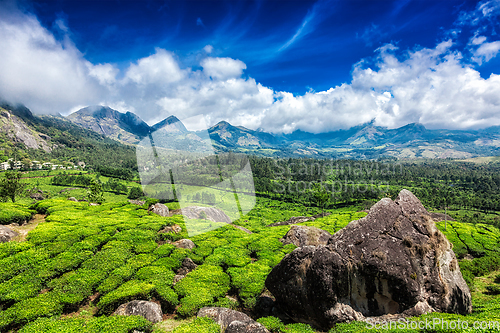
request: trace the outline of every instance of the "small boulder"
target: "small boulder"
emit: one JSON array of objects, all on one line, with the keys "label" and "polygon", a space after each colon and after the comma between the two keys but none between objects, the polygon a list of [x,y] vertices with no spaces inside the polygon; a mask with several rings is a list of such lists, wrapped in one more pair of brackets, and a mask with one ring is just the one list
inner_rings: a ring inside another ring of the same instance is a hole
[{"label": "small boulder", "polygon": [[257,322],[253,321],[251,322],[233,321],[227,328],[224,333],[269,333],[269,331],[261,324]]},{"label": "small boulder", "polygon": [[178,248],[188,249],[191,250],[196,247],[196,246],[193,241],[192,241],[188,239],[182,239],[173,243],[174,246]]},{"label": "small boulder", "polygon": [[232,226],[248,234],[252,234],[253,233],[249,230],[243,227],[232,224]]},{"label": "small boulder", "polygon": [[158,232],[159,233],[173,233],[177,234],[181,232],[182,230],[182,228],[178,225],[174,225],[170,226],[167,226]]},{"label": "small boulder", "polygon": [[141,206],[145,204],[145,201],[139,200],[134,200],[130,199],[129,201],[128,199],[129,203]]},{"label": "small boulder", "polygon": [[[245,332],[266,333],[270,332],[262,325],[256,322],[251,318],[244,313],[233,310],[227,308],[215,307],[205,307],[200,309],[196,317],[207,317],[213,319],[221,328],[221,332],[232,332],[234,333],[239,332],[243,333]],[[248,330],[245,328],[251,329],[253,330]],[[232,323],[234,325],[231,327]]]},{"label": "small boulder", "polygon": [[177,274],[180,275],[186,275],[190,272],[196,269],[198,265],[193,262],[190,258],[185,258],[182,263],[181,268],[178,269]]},{"label": "small boulder", "polygon": [[281,240],[284,245],[293,244],[298,247],[307,246],[327,245],[328,241],[332,235],[326,231],[318,228],[300,225],[294,225]]},{"label": "small boulder", "polygon": [[162,321],[163,314],[160,305],[152,302],[139,300],[136,300],[120,305],[117,309],[113,314],[116,315],[122,315],[126,316],[137,315],[141,316],[153,323],[156,323]]},{"label": "small boulder", "polygon": [[169,210],[167,206],[163,204],[159,203],[157,203],[149,207],[148,211],[163,217],[168,217],[169,215]]},{"label": "small boulder", "polygon": [[35,200],[37,201],[44,200],[45,198],[42,193],[36,192],[31,194],[30,193],[30,198]]},{"label": "small boulder", "polygon": [[2,225],[0,225],[0,243],[2,243],[7,242],[11,240],[15,237],[19,235],[19,233],[11,229],[6,226]]},{"label": "small boulder", "polygon": [[69,197],[67,200],[75,202],[79,202],[78,201],[75,197]]}]

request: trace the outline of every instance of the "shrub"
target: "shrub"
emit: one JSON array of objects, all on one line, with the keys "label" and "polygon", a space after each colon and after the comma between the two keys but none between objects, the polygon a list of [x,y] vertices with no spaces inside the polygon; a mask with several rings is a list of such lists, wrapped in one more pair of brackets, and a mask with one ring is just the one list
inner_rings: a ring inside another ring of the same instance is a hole
[{"label": "shrub", "polygon": [[197,310],[204,306],[211,305],[217,298],[224,297],[227,292],[230,288],[230,280],[228,275],[224,273],[221,267],[204,264],[204,265],[199,266],[182,280],[176,284],[174,288],[177,293],[182,297],[180,306],[178,310],[179,314],[183,316],[189,316],[194,315]]},{"label": "shrub", "polygon": [[179,326],[173,330],[173,333],[220,333],[220,327],[216,322],[211,319],[206,317],[197,318],[191,323]]},{"label": "shrub", "polygon": [[116,289],[107,294],[101,298],[97,305],[99,308],[101,313],[110,313],[121,304],[129,301],[135,299],[148,299],[150,294],[154,288],[154,285],[146,282],[136,280],[132,280],[125,283]]},{"label": "shrub", "polygon": [[228,273],[230,274],[233,286],[239,289],[239,295],[242,300],[245,307],[252,308],[256,305],[256,299],[261,293],[264,288],[265,281],[267,276],[272,269],[268,266],[256,262],[241,268],[229,268]]},{"label": "shrub", "polygon": [[498,284],[492,284],[494,285],[490,285],[486,286],[486,288],[489,294],[495,295],[499,295],[500,293],[500,285]]},{"label": "shrub", "polygon": [[258,322],[263,325],[272,333],[280,333],[285,332],[285,325],[278,318],[271,316],[267,317],[263,317],[258,319],[257,322]]},{"label": "shrub", "polygon": [[128,199],[130,199],[135,200],[140,198],[144,196],[144,194],[141,188],[136,186],[135,186],[131,188],[129,193],[128,195]]},{"label": "shrub", "polygon": [[7,203],[0,203],[0,224],[7,224],[16,223],[21,224],[31,219],[35,212],[35,211],[28,209],[17,204]]},{"label": "shrub", "polygon": [[63,319],[49,318],[40,318],[33,322],[23,327],[19,332],[20,333],[99,333],[126,333],[134,331],[149,331],[153,325],[144,318],[139,316],[113,316],[111,317],[106,317],[68,318]]}]

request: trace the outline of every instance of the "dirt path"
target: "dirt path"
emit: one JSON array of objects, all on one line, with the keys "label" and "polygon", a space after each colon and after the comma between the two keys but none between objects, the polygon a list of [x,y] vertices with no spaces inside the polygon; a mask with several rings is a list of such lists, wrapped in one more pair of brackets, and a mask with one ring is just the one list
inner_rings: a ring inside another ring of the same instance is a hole
[{"label": "dirt path", "polygon": [[21,226],[14,226],[10,225],[9,227],[19,233],[20,234],[13,239],[13,240],[18,242],[27,240],[26,239],[26,237],[29,232],[37,227],[39,223],[41,223],[45,222],[45,215],[40,214],[36,214],[29,222]]}]

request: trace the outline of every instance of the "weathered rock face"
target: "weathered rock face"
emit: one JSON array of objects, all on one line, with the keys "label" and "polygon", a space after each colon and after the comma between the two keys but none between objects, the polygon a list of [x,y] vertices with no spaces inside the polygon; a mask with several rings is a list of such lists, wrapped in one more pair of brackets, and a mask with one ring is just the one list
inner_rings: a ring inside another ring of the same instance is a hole
[{"label": "weathered rock face", "polygon": [[6,226],[0,225],[0,243],[2,243],[7,242],[11,240],[15,237],[19,235],[17,232],[11,229]]},{"label": "weathered rock face", "polygon": [[173,243],[174,246],[178,248],[188,249],[190,250],[196,247],[196,246],[193,241],[192,241],[188,239],[182,239]]},{"label": "weathered rock face", "polygon": [[143,317],[153,323],[161,322],[163,314],[160,305],[152,302],[146,301],[135,300],[130,302],[120,305],[113,315],[126,315],[124,316],[138,315]]},{"label": "weathered rock face", "polygon": [[372,207],[366,217],[352,222],[332,236],[326,245],[300,247],[289,254],[272,270],[266,281],[266,286],[275,297],[277,305],[296,321],[305,322],[326,330],[332,327],[335,323],[389,314],[417,315],[433,311],[467,314],[472,310],[470,292],[462,276],[450,243],[436,227],[430,215],[411,192],[403,189],[395,201],[385,198]]},{"label": "weathered rock face", "polygon": [[213,319],[221,328],[221,332],[230,333],[270,333],[263,325],[261,325],[245,314],[231,309],[216,307],[204,307],[198,311],[197,317],[207,317]]},{"label": "weathered rock face", "polygon": [[293,226],[281,240],[284,245],[293,244],[297,246],[297,247],[308,246],[326,245],[332,235],[326,231],[322,230],[318,228],[305,226],[299,225],[301,226]]},{"label": "weathered rock face", "polygon": [[168,217],[169,215],[169,210],[167,206],[163,204],[159,203],[157,203],[155,204],[150,206],[148,210],[149,211],[160,216],[164,217]]},{"label": "weathered rock face", "polygon": [[202,218],[201,214],[203,211],[206,215],[206,219],[215,222],[222,222],[231,223],[231,219],[222,211],[218,209],[211,207],[188,206],[190,207],[181,208],[183,209],[176,212],[173,212],[173,214],[183,214],[185,218],[190,219],[200,219]]}]

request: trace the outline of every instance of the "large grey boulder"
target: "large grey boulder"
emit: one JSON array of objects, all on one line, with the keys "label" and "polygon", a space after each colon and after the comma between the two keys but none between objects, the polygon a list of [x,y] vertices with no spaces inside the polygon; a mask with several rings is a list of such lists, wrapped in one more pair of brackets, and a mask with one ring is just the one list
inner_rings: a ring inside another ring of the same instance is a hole
[{"label": "large grey boulder", "polygon": [[231,219],[222,211],[216,208],[211,207],[190,206],[183,208],[180,211],[172,213],[181,213],[185,218],[190,219],[202,219],[202,212],[204,212],[207,220],[214,222],[222,222],[231,223]]},{"label": "large grey boulder", "polygon": [[117,309],[113,314],[116,315],[126,315],[124,316],[138,315],[143,317],[153,323],[156,323],[162,321],[163,314],[160,305],[152,302],[139,300],[136,300],[120,305]]},{"label": "large grey boulder", "polygon": [[277,305],[296,321],[307,323],[327,331],[336,323],[389,314],[398,314],[412,316],[434,311],[465,314],[470,313],[472,309],[470,292],[462,276],[450,243],[436,227],[430,215],[416,197],[410,191],[402,190],[395,202],[388,198],[383,199],[373,206],[364,218],[350,223],[331,237],[327,245],[299,247],[285,257],[269,274],[266,281],[266,287],[275,296]]},{"label": "large grey boulder", "polygon": [[163,204],[159,203],[157,203],[155,204],[150,206],[148,210],[149,211],[160,216],[164,217],[168,217],[169,215],[169,210],[167,206]]},{"label": "large grey boulder", "polygon": [[8,242],[14,238],[20,234],[6,226],[2,225],[0,225],[0,243]]},{"label": "large grey boulder", "polygon": [[218,307],[204,307],[198,311],[197,317],[207,317],[213,319],[221,328],[221,332],[230,333],[242,332],[249,333],[270,333],[263,325],[261,325],[245,314],[231,309]]},{"label": "large grey boulder", "polygon": [[284,245],[293,244],[297,246],[297,247],[308,246],[326,245],[332,235],[326,231],[318,228],[300,225],[294,225],[281,240]]}]

